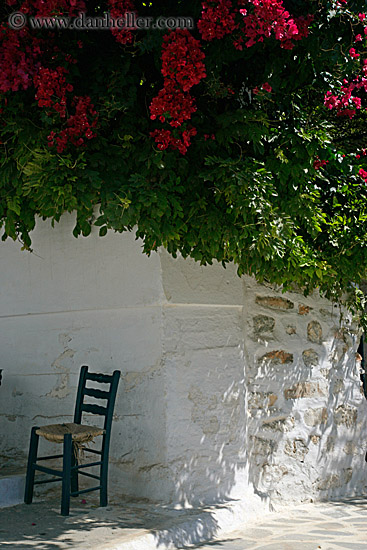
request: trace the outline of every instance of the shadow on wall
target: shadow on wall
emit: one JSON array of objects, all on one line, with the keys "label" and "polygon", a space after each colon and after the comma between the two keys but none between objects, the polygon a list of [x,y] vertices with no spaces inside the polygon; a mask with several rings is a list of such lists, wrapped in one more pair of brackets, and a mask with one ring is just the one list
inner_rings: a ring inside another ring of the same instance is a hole
[{"label": "shadow on wall", "polygon": [[167,461],[164,469],[153,472],[174,482],[169,491],[171,501],[185,507],[224,503],[236,498],[241,499],[247,487],[246,478],[247,459],[246,386],[245,382],[242,319],[242,306],[229,305],[225,307],[218,305],[196,304],[183,306],[179,305],[166,307],[164,312],[166,384],[167,400]]},{"label": "shadow on wall", "polygon": [[176,481],[170,499],[184,506],[220,503],[236,500],[244,506],[244,518],[248,519],[265,509],[261,504],[280,505],[363,493],[367,488],[366,464],[364,459],[367,443],[367,403],[361,391],[358,367],[355,356],[360,335],[345,320],[343,328],[332,304],[314,295],[307,298],[297,292],[281,294],[246,279],[245,311],[238,306],[212,306],[168,307],[165,315],[166,327],[165,349],[168,402],[167,425],[167,464],[152,472]]}]

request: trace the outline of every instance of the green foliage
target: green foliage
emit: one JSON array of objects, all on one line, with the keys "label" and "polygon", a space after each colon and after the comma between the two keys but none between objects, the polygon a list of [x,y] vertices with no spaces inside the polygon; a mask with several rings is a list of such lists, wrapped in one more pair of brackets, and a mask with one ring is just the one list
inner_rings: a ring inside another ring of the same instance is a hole
[{"label": "green foliage", "polygon": [[[252,274],[260,281],[269,281],[290,289],[295,284],[309,292],[316,288],[334,301],[346,301],[365,327],[364,296],[357,288],[367,276],[367,185],[358,175],[358,169],[367,165],[364,158],[356,159],[356,154],[365,144],[366,111],[360,111],[353,120],[337,117],[323,106],[325,92],[339,89],[343,76],[352,77],[360,62],[347,56],[364,2],[350,2],[350,11],[337,17],[331,10],[331,1],[305,2],[284,2],[290,12],[300,15],[310,13],[315,16],[309,37],[296,43],[294,50],[283,50],[273,37],[241,52],[234,48],[230,37],[203,44],[207,76],[193,91],[198,106],[192,120],[198,131],[185,157],[177,151],[159,151],[149,134],[158,124],[149,119],[149,104],[162,86],[161,59],[162,31],[139,31],[132,46],[122,46],[107,32],[59,33],[56,39],[61,51],[72,52],[79,60],[71,72],[75,94],[89,94],[99,114],[98,136],[84,148],[70,148],[61,154],[46,145],[49,132],[61,130],[61,121],[39,109],[32,90],[6,93],[7,105],[0,117],[0,222],[3,228],[3,238],[20,238],[27,249],[31,248],[31,235],[37,215],[57,223],[63,213],[77,211],[74,235],[89,235],[92,225],[98,226],[101,238],[110,230],[121,232],[134,229],[143,242],[147,254],[163,245],[174,257],[179,252],[204,264],[236,262],[239,274]],[[178,2],[177,6],[155,1],[149,8],[138,5],[138,11],[153,15],[200,15],[200,2]],[[252,90],[269,81],[273,91],[254,95]],[[330,161],[322,169],[314,170],[316,157]],[[81,37],[85,45],[79,53],[75,44]],[[215,134],[215,140],[204,137]]]}]

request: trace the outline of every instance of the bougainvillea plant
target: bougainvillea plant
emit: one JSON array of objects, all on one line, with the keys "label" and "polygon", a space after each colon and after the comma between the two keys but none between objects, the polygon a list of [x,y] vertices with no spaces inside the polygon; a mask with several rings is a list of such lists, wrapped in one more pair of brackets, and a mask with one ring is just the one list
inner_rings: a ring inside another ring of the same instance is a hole
[{"label": "bougainvillea plant", "polygon": [[[318,287],[325,296],[340,302],[350,296],[350,308],[364,310],[364,296],[358,289],[367,276],[367,20],[364,0],[227,0],[166,2],[129,0],[5,0],[0,9],[0,220],[4,238],[20,239],[26,249],[31,249],[31,234],[38,216],[57,222],[64,212],[76,212],[75,236],[89,234],[96,225],[102,237],[110,229],[120,232],[133,229],[143,241],[146,254],[163,245],[174,257],[179,252],[203,263],[236,262],[239,274],[247,273],[289,289],[298,284],[307,293]],[[15,12],[31,17],[74,17],[81,13],[115,19],[132,13],[156,21],[158,17],[191,18],[194,24],[169,29],[145,28],[80,29],[24,28],[17,30],[9,26],[9,15]]]}]

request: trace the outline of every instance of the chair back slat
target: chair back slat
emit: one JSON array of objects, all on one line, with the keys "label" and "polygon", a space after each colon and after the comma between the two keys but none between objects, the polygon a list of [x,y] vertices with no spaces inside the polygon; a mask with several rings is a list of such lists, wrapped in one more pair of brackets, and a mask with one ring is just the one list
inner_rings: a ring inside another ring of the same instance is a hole
[{"label": "chair back slat", "polygon": [[[120,371],[114,371],[113,375],[108,375],[88,372],[88,366],[83,366],[81,369],[74,416],[74,422],[80,424],[82,421],[82,413],[88,413],[105,416],[104,425],[104,429],[106,430],[107,438],[109,438],[109,432],[112,420],[112,417],[120,375]],[[103,389],[99,389],[94,387],[86,387],[88,381],[103,384]],[[86,397],[90,397],[94,400],[103,400],[102,406],[94,402],[85,402]],[[109,389],[105,389],[105,385],[109,385]]]},{"label": "chair back slat", "polygon": [[92,388],[85,387],[84,391],[84,395],[86,395],[97,398],[98,399],[103,399],[108,400],[110,397],[110,392],[105,391]]},{"label": "chair back slat", "polygon": [[81,407],[83,413],[84,412],[88,412],[94,414],[105,416],[108,414],[108,408],[93,404],[89,404],[83,403]]},{"label": "chair back slat", "polygon": [[88,372],[85,379],[101,383],[111,383],[113,380],[113,375],[108,375],[96,373],[92,373]]}]

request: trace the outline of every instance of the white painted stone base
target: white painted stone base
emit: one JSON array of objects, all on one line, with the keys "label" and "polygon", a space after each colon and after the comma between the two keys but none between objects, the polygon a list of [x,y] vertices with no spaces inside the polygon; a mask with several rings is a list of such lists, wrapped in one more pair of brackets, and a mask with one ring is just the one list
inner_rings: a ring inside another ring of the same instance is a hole
[{"label": "white painted stone base", "polygon": [[3,508],[15,505],[24,502],[25,475],[12,475],[11,476],[3,477],[0,476],[0,508]]}]

